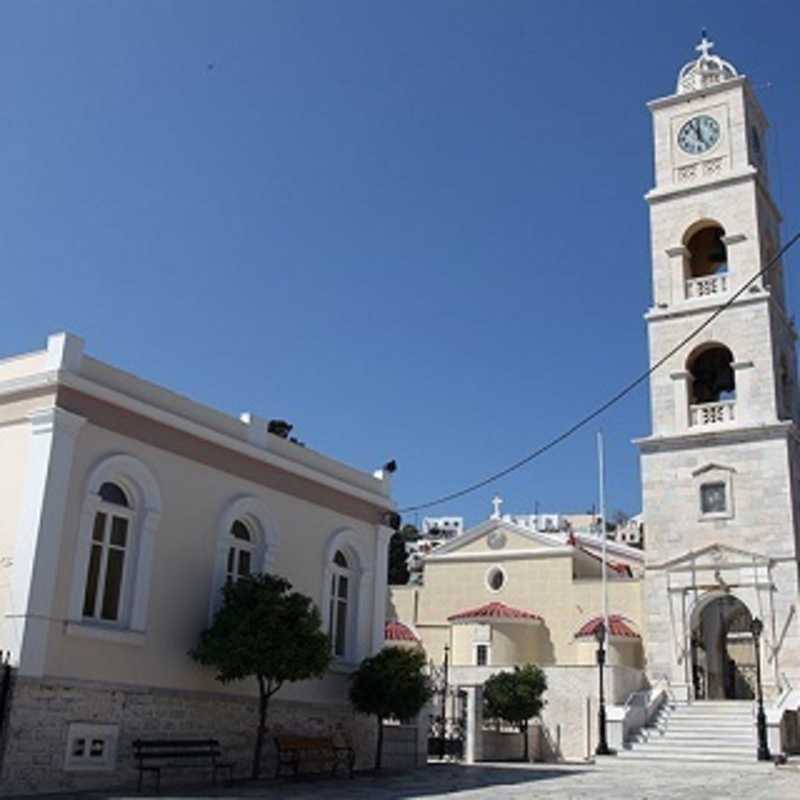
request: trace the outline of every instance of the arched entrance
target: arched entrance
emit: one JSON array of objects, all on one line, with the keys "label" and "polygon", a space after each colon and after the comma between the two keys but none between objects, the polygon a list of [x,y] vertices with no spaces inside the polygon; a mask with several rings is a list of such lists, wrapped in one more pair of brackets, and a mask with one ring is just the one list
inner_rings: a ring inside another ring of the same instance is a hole
[{"label": "arched entrance", "polygon": [[694,697],[699,700],[750,700],[754,698],[756,665],[754,644],[750,628],[752,616],[746,605],[735,596],[728,594],[712,595],[698,603],[692,615],[691,642],[692,674]]}]

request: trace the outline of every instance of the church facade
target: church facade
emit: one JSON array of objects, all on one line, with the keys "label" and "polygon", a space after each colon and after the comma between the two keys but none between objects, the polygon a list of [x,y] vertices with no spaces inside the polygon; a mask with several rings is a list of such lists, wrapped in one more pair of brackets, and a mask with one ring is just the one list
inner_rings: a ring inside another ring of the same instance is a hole
[{"label": "church facade", "polygon": [[644,620],[647,672],[652,680],[667,678],[677,697],[686,700],[753,699],[756,668],[751,626],[754,617],[763,621],[761,668],[766,695],[774,702],[800,683],[800,623],[797,616],[800,471],[795,329],[787,310],[780,252],[780,214],[771,195],[765,149],[767,121],[748,81],[731,64],[710,53],[711,44],[704,37],[698,58],[681,69],[675,94],[649,102],[654,128],[655,185],[647,195],[651,225],[653,304],[646,314],[650,349],[652,434],[637,441],[641,456],[643,511],[647,535]]}]

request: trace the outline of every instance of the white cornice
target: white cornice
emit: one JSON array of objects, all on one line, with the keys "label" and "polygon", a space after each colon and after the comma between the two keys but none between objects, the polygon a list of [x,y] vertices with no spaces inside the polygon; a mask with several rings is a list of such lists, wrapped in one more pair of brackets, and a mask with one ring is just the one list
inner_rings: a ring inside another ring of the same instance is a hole
[{"label": "white cornice", "polygon": [[[642,316],[647,321],[658,321],[673,318],[690,316],[694,314],[704,315],[713,310],[726,304],[731,299],[729,295],[722,294],[709,296],[710,299],[701,299],[686,301],[680,301],[674,305],[666,308],[652,307]],[[767,302],[773,297],[768,289],[759,288],[758,292],[748,292],[738,297],[731,306],[735,307],[760,302]]]},{"label": "white cornice", "polygon": [[755,181],[758,172],[753,166],[748,166],[743,169],[721,177],[688,185],[672,186],[652,189],[644,195],[644,199],[651,205],[681,196],[686,196],[729,185],[750,181]]},{"label": "white cornice", "polygon": [[706,96],[723,93],[736,87],[747,86],[747,78],[743,75],[739,75],[714,85],[701,88],[694,91],[680,94],[674,94],[666,96],[649,101],[646,105],[651,111],[679,104],[688,104],[695,100],[704,98]]},{"label": "white cornice", "polygon": [[394,509],[395,504],[389,497],[354,486],[321,471],[268,451],[175,414],[96,383],[80,376],[65,371],[48,371],[0,383],[0,398],[29,393],[46,388],[56,389],[62,385],[212,443],[271,465],[296,475],[386,509]]},{"label": "white cornice", "polygon": [[644,453],[664,452],[710,445],[743,443],[768,439],[779,439],[791,436],[798,438],[798,431],[792,421],[780,421],[775,423],[745,427],[734,427],[723,429],[711,429],[703,428],[693,432],[646,437],[634,439],[633,443]]},{"label": "white cornice", "polygon": [[59,380],[61,384],[103,400],[192,435],[261,461],[371,503],[390,509],[394,508],[393,502],[385,496],[365,490],[274,453],[266,451],[255,446],[144,402],[107,388],[70,373],[59,373]]},{"label": "white cornice", "polygon": [[464,553],[457,551],[451,553],[441,554],[437,551],[424,558],[425,563],[437,562],[474,561],[501,562],[507,560],[536,559],[572,556],[575,552],[571,546],[553,546],[540,549],[522,550],[506,550],[471,552]]}]

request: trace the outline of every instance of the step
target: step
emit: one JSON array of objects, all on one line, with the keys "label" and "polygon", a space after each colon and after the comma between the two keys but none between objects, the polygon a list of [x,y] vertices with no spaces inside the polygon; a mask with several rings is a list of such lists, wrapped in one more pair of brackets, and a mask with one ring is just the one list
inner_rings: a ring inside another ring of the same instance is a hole
[{"label": "step", "polygon": [[668,724],[693,725],[699,727],[708,726],[710,725],[715,726],[734,727],[751,725],[754,721],[752,717],[747,717],[739,719],[723,718],[719,718],[711,717],[706,715],[702,716],[691,717],[673,716],[667,720]]},{"label": "step", "polygon": [[715,763],[735,764],[748,767],[751,763],[755,766],[761,766],[754,755],[747,759],[725,753],[721,754],[681,752],[676,753],[652,752],[645,750],[634,751],[630,750],[619,751],[617,758],[622,758],[626,760],[653,761],[669,761]]},{"label": "step", "polygon": [[655,732],[655,738],[675,740],[732,742],[747,743],[756,741],[756,736],[751,732],[737,733],[727,733],[721,736],[718,732],[710,733],[699,731],[678,731],[669,729],[662,733]]},{"label": "step", "polygon": [[739,751],[745,753],[755,753],[755,749],[752,743],[745,742],[741,743],[674,741],[660,739],[631,744],[631,750],[648,749],[646,750],[664,749],[676,751],[694,751],[698,752],[715,751]]}]

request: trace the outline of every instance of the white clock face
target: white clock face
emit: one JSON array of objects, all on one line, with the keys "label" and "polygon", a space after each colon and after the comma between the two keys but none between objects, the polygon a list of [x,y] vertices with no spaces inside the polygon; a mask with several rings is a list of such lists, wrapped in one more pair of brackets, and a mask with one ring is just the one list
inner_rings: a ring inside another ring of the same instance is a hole
[{"label": "white clock face", "polygon": [[689,120],[682,126],[678,134],[677,141],[682,150],[691,155],[701,154],[709,150],[718,143],[720,135],[720,127],[718,122],[712,117],[705,115],[700,115]]}]

